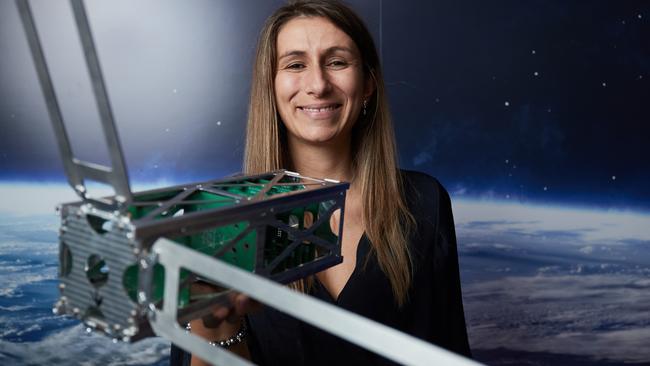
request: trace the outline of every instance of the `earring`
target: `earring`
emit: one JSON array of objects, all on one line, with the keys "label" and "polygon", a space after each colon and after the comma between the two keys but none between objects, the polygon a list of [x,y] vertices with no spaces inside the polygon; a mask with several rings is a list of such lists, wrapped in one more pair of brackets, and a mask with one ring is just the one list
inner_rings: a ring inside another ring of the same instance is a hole
[{"label": "earring", "polygon": [[363,100],[363,115],[365,116],[367,112],[366,107],[367,109],[367,99],[365,100]]}]

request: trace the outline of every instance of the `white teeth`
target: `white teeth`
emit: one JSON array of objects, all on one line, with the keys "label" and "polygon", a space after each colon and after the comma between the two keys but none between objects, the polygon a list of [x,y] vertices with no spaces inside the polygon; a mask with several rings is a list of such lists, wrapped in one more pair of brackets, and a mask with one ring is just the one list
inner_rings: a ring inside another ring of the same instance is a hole
[{"label": "white teeth", "polygon": [[309,108],[305,107],[301,108],[305,111],[310,112],[321,112],[334,110],[337,107],[333,106],[327,106],[329,107],[319,108]]}]

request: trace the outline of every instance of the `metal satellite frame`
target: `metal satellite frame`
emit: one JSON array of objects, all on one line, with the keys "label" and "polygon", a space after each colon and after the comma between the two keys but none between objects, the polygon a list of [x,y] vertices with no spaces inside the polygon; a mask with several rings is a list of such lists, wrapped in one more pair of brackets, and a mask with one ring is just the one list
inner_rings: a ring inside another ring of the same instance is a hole
[{"label": "metal satellite frame", "polygon": [[[282,285],[311,275],[341,262],[340,241],[343,226],[345,197],[349,184],[326,179],[309,178],[284,170],[249,176],[240,176],[135,193],[131,192],[126,167],[84,5],[82,0],[70,0],[100,116],[103,131],[110,153],[111,167],[83,161],[74,157],[28,0],[16,0],[69,182],[82,201],[60,205],[61,223],[59,239],[59,287],[61,295],[54,307],[55,313],[73,316],[81,320],[91,329],[118,340],[131,342],[154,335],[165,337],[187,351],[215,364],[247,365],[251,363],[184,330],[184,323],[210,313],[215,304],[226,303],[228,291],[240,291],[261,302],[385,357],[404,364],[423,365],[438,363],[453,365],[473,365],[477,363],[386,326],[288,289]],[[189,287],[198,280],[232,289],[201,299],[194,298]],[[116,195],[99,198],[90,196],[86,189],[86,179],[112,186]],[[331,227],[330,220],[337,209],[341,212],[337,227]]]}]

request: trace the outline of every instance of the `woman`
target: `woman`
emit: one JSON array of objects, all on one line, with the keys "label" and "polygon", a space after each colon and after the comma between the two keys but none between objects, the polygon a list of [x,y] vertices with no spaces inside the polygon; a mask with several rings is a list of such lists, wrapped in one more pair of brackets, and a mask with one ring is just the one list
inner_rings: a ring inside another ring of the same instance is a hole
[{"label": "woman", "polygon": [[[371,36],[358,16],[338,1],[293,1],[279,9],[266,22],[258,43],[250,101],[244,168],[248,175],[285,168],[311,177],[325,177],[351,183],[347,196],[342,243],[343,262],[295,286],[313,296],[469,357],[469,349],[462,306],[455,236],[449,196],[435,179],[421,173],[400,171],[397,166],[394,136],[378,56]],[[248,338],[230,349],[260,364],[381,364],[389,361],[269,308],[247,316]],[[211,340],[222,340],[240,329],[239,319],[251,306],[244,296],[238,296],[234,308],[215,311],[216,319],[236,318],[207,329],[200,320],[192,323],[192,330]],[[201,360],[194,358],[191,364],[199,364]]]}]

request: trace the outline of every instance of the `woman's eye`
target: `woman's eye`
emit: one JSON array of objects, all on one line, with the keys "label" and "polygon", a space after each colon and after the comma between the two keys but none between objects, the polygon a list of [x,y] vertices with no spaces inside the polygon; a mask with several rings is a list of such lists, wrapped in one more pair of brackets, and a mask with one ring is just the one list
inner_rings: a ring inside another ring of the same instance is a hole
[{"label": "woman's eye", "polygon": [[340,60],[333,60],[327,65],[334,67],[343,67],[347,65],[348,64],[344,61]]},{"label": "woman's eye", "polygon": [[299,63],[293,63],[288,65],[285,67],[288,69],[298,70],[301,69],[305,67],[303,64]]}]

